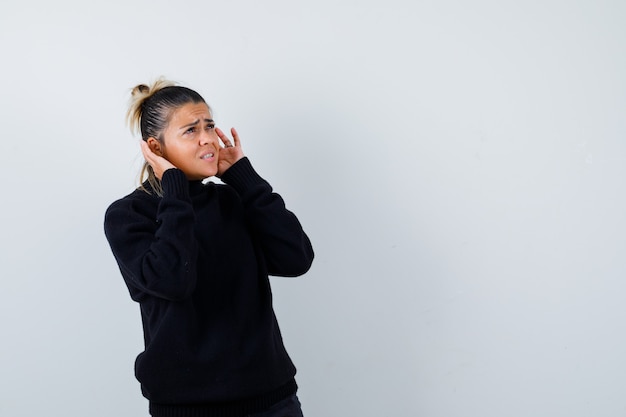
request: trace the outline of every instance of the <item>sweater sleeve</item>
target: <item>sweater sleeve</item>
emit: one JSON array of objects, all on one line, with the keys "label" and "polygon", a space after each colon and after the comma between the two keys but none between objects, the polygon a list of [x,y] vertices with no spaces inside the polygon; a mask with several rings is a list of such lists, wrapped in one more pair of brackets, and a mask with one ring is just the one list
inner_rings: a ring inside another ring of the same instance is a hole
[{"label": "sweater sleeve", "polygon": [[267,265],[269,275],[279,276],[298,276],[307,272],[311,265],[314,257],[314,253],[309,239],[296,216],[286,208],[283,200],[280,195],[274,193],[271,186],[257,174],[247,157],[243,157],[222,175],[222,180],[236,190],[242,201],[247,222],[255,239],[259,244]]},{"label": "sweater sleeve", "polygon": [[[156,197],[146,195],[147,198],[126,198],[113,203],[108,209],[105,216],[105,233],[117,262],[134,299],[138,300],[145,294],[172,300],[179,300],[188,297],[195,287],[197,277],[196,266],[198,249],[194,233],[195,217],[189,193],[187,180],[183,172],[177,169],[166,170],[162,179],[163,197],[156,202]],[[154,212],[154,204],[158,204],[155,219]]]}]

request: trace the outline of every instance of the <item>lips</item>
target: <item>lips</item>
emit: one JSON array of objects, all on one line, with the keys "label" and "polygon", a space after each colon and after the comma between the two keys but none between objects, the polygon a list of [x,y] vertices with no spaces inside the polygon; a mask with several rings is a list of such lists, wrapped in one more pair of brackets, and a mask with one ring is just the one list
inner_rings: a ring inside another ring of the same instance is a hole
[{"label": "lips", "polygon": [[201,160],[202,159],[204,160],[209,159],[214,157],[214,153],[210,152],[210,153],[205,154],[201,156]]}]

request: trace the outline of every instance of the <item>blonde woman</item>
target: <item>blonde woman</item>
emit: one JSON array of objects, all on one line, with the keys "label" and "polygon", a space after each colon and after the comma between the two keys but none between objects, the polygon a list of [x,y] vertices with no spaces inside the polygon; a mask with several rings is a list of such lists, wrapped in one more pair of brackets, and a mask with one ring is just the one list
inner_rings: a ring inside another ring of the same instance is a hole
[{"label": "blonde woman", "polygon": [[[197,92],[160,79],[151,85],[140,85],[133,88],[128,117],[131,128],[141,133],[141,148],[146,161],[142,174],[143,182],[135,191],[110,205],[105,216],[105,233],[132,299],[140,304],[146,349],[137,356],[135,372],[153,417],[201,417],[218,416],[293,417],[302,416],[295,378],[296,370],[285,349],[273,309],[268,275],[291,277],[302,275],[310,268],[314,256],[310,241],[295,215],[286,208],[283,200],[257,173],[244,155],[238,133],[231,128],[232,140],[215,125],[210,107]],[[224,184],[202,181],[212,176],[218,176]]]}]

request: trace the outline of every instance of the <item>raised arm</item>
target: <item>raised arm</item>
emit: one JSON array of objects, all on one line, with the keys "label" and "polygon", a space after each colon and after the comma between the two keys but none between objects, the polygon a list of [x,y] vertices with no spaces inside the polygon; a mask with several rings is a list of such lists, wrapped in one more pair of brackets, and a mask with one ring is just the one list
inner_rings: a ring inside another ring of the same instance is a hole
[{"label": "raised arm", "polygon": [[308,271],[314,258],[314,254],[311,243],[295,215],[287,209],[281,196],[273,192],[272,187],[256,173],[246,156],[238,161],[222,175],[222,180],[234,188],[239,195],[243,204],[247,223],[254,238],[259,244],[267,265],[269,274],[280,276],[296,276],[301,275]]},{"label": "raised arm", "polygon": [[108,209],[105,216],[105,233],[123,276],[127,283],[133,299],[138,300],[146,294],[172,300],[178,300],[188,297],[195,287],[197,278],[196,267],[198,249],[194,233],[195,217],[189,194],[187,180],[183,172],[177,169],[168,169],[162,175],[163,197],[159,199],[142,192],[115,202]]}]

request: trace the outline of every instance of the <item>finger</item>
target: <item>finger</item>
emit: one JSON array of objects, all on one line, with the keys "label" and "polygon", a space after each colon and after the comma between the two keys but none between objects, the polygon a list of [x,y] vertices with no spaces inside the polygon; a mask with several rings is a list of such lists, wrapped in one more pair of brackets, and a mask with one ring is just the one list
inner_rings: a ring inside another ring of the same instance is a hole
[{"label": "finger", "polygon": [[233,137],[235,146],[238,147],[240,146],[240,139],[238,133],[234,127],[231,128],[231,133]]},{"label": "finger", "polygon": [[149,147],[145,141],[141,140],[140,143],[141,150],[145,160],[147,161],[150,159],[150,155],[151,151],[149,148]]},{"label": "finger", "polygon": [[145,160],[154,170],[158,170],[160,165],[162,165],[162,160],[168,162],[163,158],[157,155],[151,149],[146,141],[141,141],[140,146]]},{"label": "finger", "polygon": [[145,161],[151,166],[154,168],[156,163],[157,163],[157,157],[146,142],[142,140],[141,144],[142,152],[144,156]]},{"label": "finger", "polygon": [[216,132],[224,147],[231,147],[233,146],[230,140],[224,133],[221,129],[217,128],[216,127]]}]

